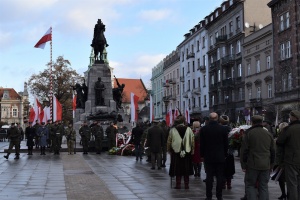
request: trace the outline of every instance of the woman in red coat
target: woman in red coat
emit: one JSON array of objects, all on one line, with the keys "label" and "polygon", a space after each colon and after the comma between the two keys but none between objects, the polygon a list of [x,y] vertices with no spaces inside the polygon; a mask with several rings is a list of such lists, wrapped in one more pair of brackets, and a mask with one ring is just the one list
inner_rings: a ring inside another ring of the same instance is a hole
[{"label": "woman in red coat", "polygon": [[200,122],[198,121],[194,121],[192,126],[193,134],[194,132],[195,149],[194,154],[192,156],[192,160],[194,171],[194,176],[196,177],[200,177],[202,165],[203,160],[201,159],[200,154]]}]

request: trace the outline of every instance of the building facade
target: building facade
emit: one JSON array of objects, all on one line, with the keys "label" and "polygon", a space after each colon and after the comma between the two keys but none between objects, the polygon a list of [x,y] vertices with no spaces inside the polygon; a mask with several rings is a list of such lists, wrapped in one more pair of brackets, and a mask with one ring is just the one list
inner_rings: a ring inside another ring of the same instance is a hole
[{"label": "building facade", "polygon": [[163,119],[163,107],[164,105],[162,100],[164,91],[163,86],[163,76],[164,78],[163,71],[163,61],[160,62],[160,63],[155,66],[152,70],[152,75],[151,80],[152,90],[151,94],[153,103],[153,109],[154,119]]},{"label": "building facade", "polygon": [[243,47],[243,65],[245,81],[245,109],[244,114],[246,121],[250,119],[250,115],[259,114],[264,116],[266,120],[275,121],[276,115],[275,107],[273,102],[274,96],[274,73],[273,56],[272,23],[261,29],[254,32],[250,36],[245,37]]},{"label": "building facade", "polygon": [[279,119],[287,121],[289,112],[294,109],[300,110],[300,39],[300,5],[299,0],[273,0],[268,3],[268,5],[271,9],[272,13],[273,39],[274,53],[273,51],[274,63],[274,72],[275,94],[275,99],[274,99],[279,115]]}]

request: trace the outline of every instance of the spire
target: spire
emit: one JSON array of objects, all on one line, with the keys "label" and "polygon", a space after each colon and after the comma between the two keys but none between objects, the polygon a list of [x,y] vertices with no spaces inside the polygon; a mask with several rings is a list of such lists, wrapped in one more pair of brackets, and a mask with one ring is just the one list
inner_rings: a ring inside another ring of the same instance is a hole
[{"label": "spire", "polygon": [[24,82],[24,87],[23,96],[28,96],[27,82]]}]

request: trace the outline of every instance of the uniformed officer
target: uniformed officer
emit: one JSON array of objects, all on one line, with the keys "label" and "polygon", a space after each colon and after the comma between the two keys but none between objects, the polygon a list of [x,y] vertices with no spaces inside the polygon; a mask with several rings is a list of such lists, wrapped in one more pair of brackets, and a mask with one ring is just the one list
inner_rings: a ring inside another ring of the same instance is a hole
[{"label": "uniformed officer", "polygon": [[59,123],[59,133],[60,133],[58,137],[59,137],[59,147],[61,148],[62,141],[63,137],[65,134],[65,130],[63,122],[60,120]]},{"label": "uniformed officer", "polygon": [[90,142],[91,135],[91,131],[88,125],[87,126],[87,121],[85,121],[84,120],[83,125],[79,130],[79,135],[80,133],[83,149],[83,154],[88,154],[89,140]]},{"label": "uniformed officer", "polygon": [[50,135],[52,122],[49,118],[47,121],[46,127],[48,128],[49,132],[49,138],[47,140],[47,148],[51,148],[52,141],[51,138],[51,133]]},{"label": "uniformed officer", "polygon": [[16,156],[14,159],[19,159],[20,149],[20,141],[21,133],[15,125],[15,123],[12,123],[10,129],[8,129],[8,139],[10,139],[9,150],[8,148],[7,155],[3,157],[7,159],[8,159],[12,149],[13,149],[13,146],[15,146]]},{"label": "uniformed officer", "polygon": [[[35,139],[35,145],[36,149],[39,148],[39,136],[36,134]],[[40,126],[39,122],[37,119],[36,122],[33,127],[34,127],[36,132],[37,134],[37,131]]]},{"label": "uniformed officer", "polygon": [[76,132],[73,128],[72,123],[70,123],[67,128],[65,132],[66,139],[67,139],[68,152],[69,156],[71,154],[73,154],[74,150],[74,144],[76,140]]},{"label": "uniformed officer", "polygon": [[51,146],[54,152],[54,155],[59,155],[60,147],[60,138],[59,121],[56,121],[54,125],[51,126],[51,133],[53,140],[52,146]]},{"label": "uniformed officer", "polygon": [[27,155],[32,155],[32,152],[34,144],[34,139],[36,134],[36,130],[35,129],[32,125],[32,122],[29,122],[28,128],[27,126],[25,130],[25,135],[27,139],[28,153]]},{"label": "uniformed officer", "polygon": [[102,148],[102,142],[104,135],[103,129],[101,125],[100,126],[99,121],[96,121],[96,123],[91,129],[91,131],[93,135],[95,138],[95,144],[96,154],[101,154]]}]

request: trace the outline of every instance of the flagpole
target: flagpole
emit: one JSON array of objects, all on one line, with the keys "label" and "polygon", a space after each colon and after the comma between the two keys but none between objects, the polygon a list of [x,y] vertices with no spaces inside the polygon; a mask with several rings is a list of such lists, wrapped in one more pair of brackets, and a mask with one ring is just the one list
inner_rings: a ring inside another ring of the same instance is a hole
[{"label": "flagpole", "polygon": [[50,66],[49,64],[50,72],[50,90],[49,94],[50,98],[49,97],[50,101],[50,119],[52,122],[53,116],[53,85],[52,80],[53,82],[52,77],[52,27],[50,27],[51,33],[50,48]]}]

